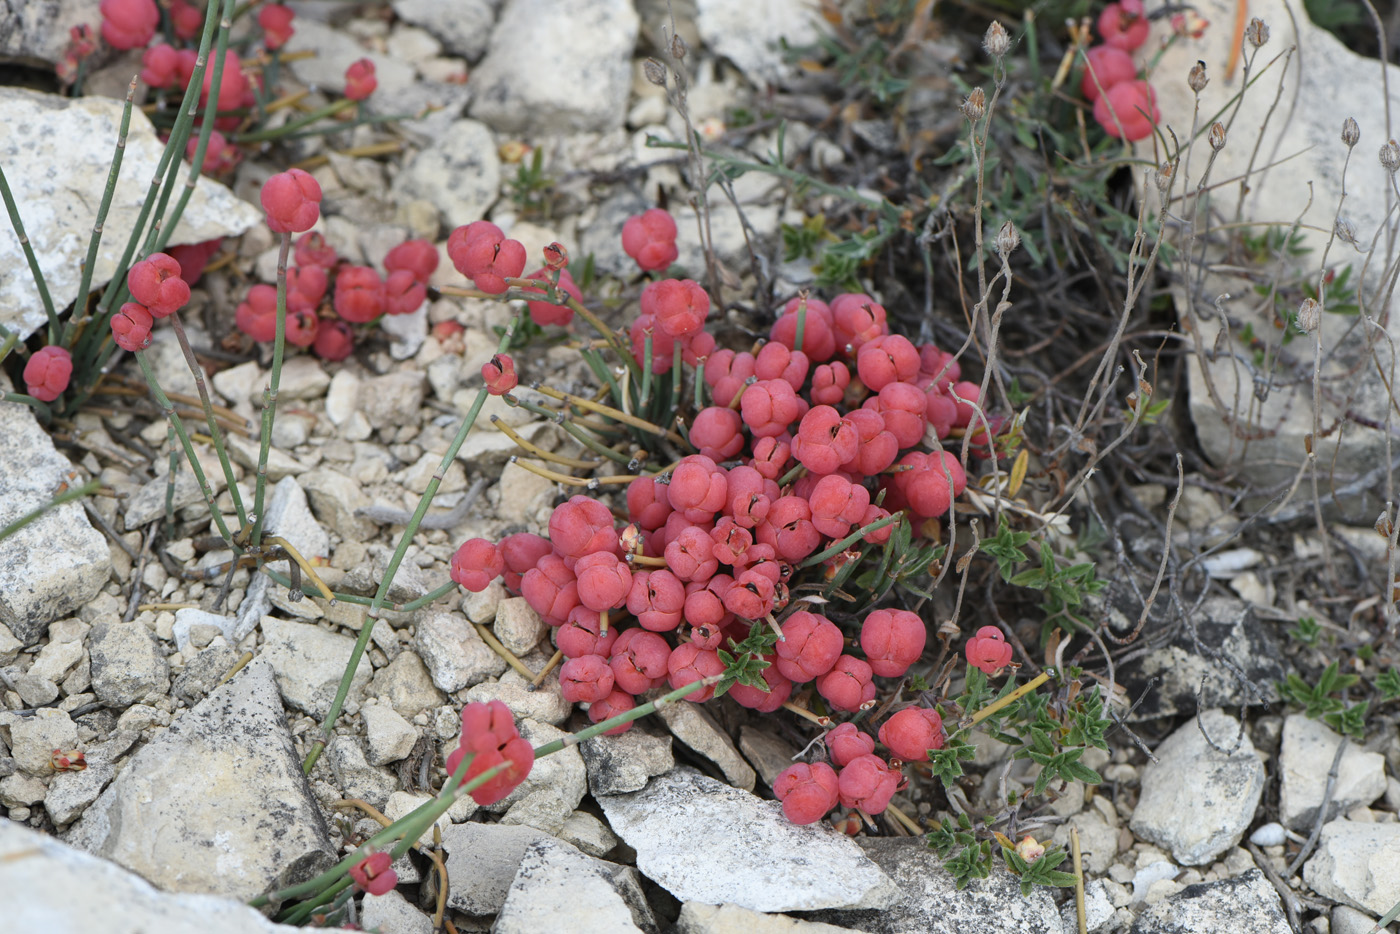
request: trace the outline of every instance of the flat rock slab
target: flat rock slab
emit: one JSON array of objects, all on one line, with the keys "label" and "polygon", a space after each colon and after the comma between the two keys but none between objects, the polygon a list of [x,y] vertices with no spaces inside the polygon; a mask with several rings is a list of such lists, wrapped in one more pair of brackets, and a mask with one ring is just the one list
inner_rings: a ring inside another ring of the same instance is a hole
[{"label": "flat rock slab", "polygon": [[1146,908],[1134,922],[1130,934],[1216,934],[1227,931],[1238,931],[1253,934],[1290,934],[1291,930],[1278,894],[1260,870],[1253,869],[1233,878],[1195,884]]},{"label": "flat rock slab", "polygon": [[1375,824],[1338,820],[1322,826],[1316,853],[1304,866],[1304,879],[1319,895],[1381,916],[1400,900],[1400,823]]},{"label": "flat rock slab", "polygon": [[220,894],[242,900],[253,897],[275,882],[299,882],[330,866],[334,854],[319,809],[302,774],[269,664],[257,658],[229,683],[221,686],[134,755],[119,776],[77,822],[67,839],[75,846],[119,864],[168,891]]},{"label": "flat rock slab", "polygon": [[634,869],[594,858],[559,840],[548,838],[528,844],[492,931],[496,934],[536,934],[543,931],[566,931],[577,934],[656,934],[659,930]]},{"label": "flat rock slab", "polygon": [[[1273,627],[1261,622],[1248,603],[1228,597],[1213,597],[1204,602],[1195,618],[1200,643],[1243,671],[1249,686],[1244,685],[1219,660],[1200,654],[1184,630],[1174,641],[1121,668],[1118,678],[1131,697],[1147,696],[1128,719],[1135,722],[1195,712],[1197,705],[1197,692],[1201,690],[1203,706],[1265,705],[1279,701],[1276,683],[1285,679],[1289,669]],[[1126,598],[1115,602],[1115,608],[1124,613],[1129,628],[1137,620],[1141,606],[1130,606]],[[1150,679],[1157,681],[1148,691]]]},{"label": "flat rock slab", "polygon": [[168,894],[160,892],[139,876],[10,820],[0,821],[0,914],[7,930],[16,932],[101,931],[108,934],[292,934],[302,929],[273,923],[235,898],[196,894]]},{"label": "flat rock slab", "polygon": [[449,879],[453,880],[446,904],[455,910],[477,916],[497,914],[501,909],[527,848],[538,841],[552,839],[549,834],[531,827],[468,822],[450,826],[442,832],[442,844],[448,855],[446,866]]},{"label": "flat rock slab", "polygon": [[597,736],[582,742],[578,747],[586,765],[590,791],[596,796],[621,794],[637,791],[645,787],[650,778],[670,771],[675,765],[671,736],[652,734],[635,721],[632,728],[615,736]]},{"label": "flat rock slab", "polygon": [[875,934],[1063,934],[1060,916],[1052,898],[1045,889],[1035,889],[1029,897],[1022,896],[1018,880],[1008,872],[998,869],[985,879],[973,880],[960,891],[936,854],[919,840],[892,838],[860,838],[860,848],[896,884],[899,896],[891,906],[882,911],[822,911],[811,917],[845,927],[850,925]]},{"label": "flat rock slab", "polygon": [[[1301,713],[1294,713],[1284,721],[1280,754],[1281,787],[1279,801],[1280,820],[1288,827],[1306,833],[1314,824],[1326,793],[1328,777],[1341,737],[1324,724]],[[1364,750],[1350,742],[1338,762],[1337,776],[1325,821],[1374,801],[1386,792],[1385,759],[1381,754]]]},{"label": "flat rock slab", "polygon": [[[1129,826],[1138,837],[1168,849],[1178,864],[1192,866],[1209,864],[1238,843],[1251,822],[1264,787],[1265,770],[1246,732],[1235,747],[1239,722],[1219,710],[1209,710],[1179,728],[1154,750],[1158,761],[1147,764],[1142,773],[1140,799]],[[1228,755],[1211,745],[1201,731],[1205,730],[1216,745],[1232,752]]]},{"label": "flat rock slab", "polygon": [[[265,615],[261,622],[265,642],[260,653],[276,674],[276,684],[287,703],[318,718],[324,717],[329,711],[355,644],[355,639],[333,633],[313,624],[290,621]],[[361,657],[351,681],[350,698],[359,699],[373,674],[372,665],[367,654]]]},{"label": "flat rock slab", "polygon": [[683,905],[671,934],[869,934],[861,929],[836,926],[822,922],[804,920],[784,915],[763,914],[729,904],[715,906],[688,901]]},{"label": "flat rock slab", "polygon": [[788,61],[782,42],[794,47],[814,46],[830,31],[821,18],[816,6],[801,0],[770,0],[757,4],[744,0],[698,0],[695,24],[702,38],[712,51],[730,60],[759,88],[793,75],[799,66]]},{"label": "flat rock slab", "polygon": [[[100,97],[67,98],[15,88],[0,88],[0,126],[7,128],[0,140],[0,160],[55,306],[61,310],[76,298],[91,231],[104,191],[121,120],[124,103]],[[163,147],[149,119],[136,108],[132,113],[120,177],[115,190],[93,274],[93,288],[104,286],[113,274],[157,168]],[[238,234],[263,221],[262,211],[236,197],[226,186],[201,177],[172,237],[171,244],[192,243]],[[48,320],[16,236],[8,222],[0,225],[0,322],[26,338]]]},{"label": "flat rock slab", "polygon": [[797,826],[786,820],[777,801],[766,801],[685,767],[653,778],[643,790],[628,794],[598,797],[612,830],[637,852],[637,867],[642,873],[681,900],[718,904],[727,902],[762,912],[814,910],[826,908],[884,908],[896,902],[899,893],[884,872],[850,839],[823,823]]}]

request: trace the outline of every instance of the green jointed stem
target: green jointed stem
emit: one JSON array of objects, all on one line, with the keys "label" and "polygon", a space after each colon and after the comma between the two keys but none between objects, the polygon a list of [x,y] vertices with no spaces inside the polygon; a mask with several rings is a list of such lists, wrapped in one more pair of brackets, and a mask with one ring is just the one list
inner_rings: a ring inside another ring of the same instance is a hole
[{"label": "green jointed stem", "polygon": [[[112,309],[126,293],[126,274],[152,211],[158,201],[162,212],[175,176],[170,170],[172,161],[178,164],[177,151],[182,154],[197,109],[216,21],[212,14],[217,0],[209,1],[195,67],[181,103],[177,118],[150,184],[150,189],[141,204],[141,208],[113,277],[98,304],[95,326],[88,327],[79,340],[74,356],[84,361],[88,370],[102,351],[102,341],[108,329],[108,317]],[[90,396],[91,387],[87,387],[70,403],[69,412],[73,411]],[[165,197],[157,199],[163,182],[167,182]]]},{"label": "green jointed stem", "polygon": [[678,406],[681,396],[683,369],[683,349],[680,341],[676,341],[673,350],[672,383],[672,393],[661,416],[653,420],[663,424]]},{"label": "green jointed stem", "polygon": [[[254,908],[311,895],[313,906],[324,904],[327,891],[338,892],[343,887],[339,883],[350,868],[389,841],[397,841],[390,853],[394,859],[404,854],[458,799],[491,779],[509,764],[501,763],[461,784],[470,763],[470,757],[465,757],[434,798],[383,829],[330,869],[309,881],[253,899],[249,904]],[[722,676],[715,675],[690,683],[655,700],[593,725],[586,729],[535,748],[534,755],[538,759],[580,743],[663,708],[718,682]],[[301,910],[303,905],[289,910],[288,916]]]},{"label": "green jointed stem", "polygon": [[[170,222],[164,226],[154,247],[156,251],[163,250],[173,234],[175,228],[196,188],[216,119],[215,114],[219,94],[211,93],[207,104],[190,170],[183,191],[172,212]],[[210,84],[211,89],[222,88],[221,81],[231,24],[232,0],[223,0],[223,17],[220,25],[215,53],[214,68]],[[242,522],[242,509],[240,503],[239,514]]]},{"label": "green jointed stem", "polygon": [[282,138],[321,119],[332,116],[355,105],[356,101],[344,98],[276,128],[234,135],[234,141],[240,143],[250,143],[268,141]]},{"label": "green jointed stem", "polygon": [[138,79],[133,77],[129,85],[119,129],[119,133],[103,194],[91,233],[87,254],[83,266],[75,306],[64,328],[62,341],[65,346],[71,345],[80,319],[85,312],[94,268],[105,222],[116,187],[125,150],[134,97]]},{"label": "green jointed stem", "polygon": [[180,439],[188,462],[203,494],[219,533],[225,542],[232,542],[232,537],[220,511],[216,507],[214,495],[205,475],[201,464],[194,452],[191,440],[182,422],[173,405],[160,386],[144,352],[139,350],[135,355],[149,386],[159,406]]},{"label": "green jointed stem", "polygon": [[80,487],[70,489],[58,495],[54,499],[22,516],[0,530],[0,542],[19,531],[51,510],[67,503],[94,493],[101,485],[100,481],[93,480]]},{"label": "green jointed stem", "polygon": [[169,448],[169,458],[165,504],[165,515],[168,536],[173,533],[174,519],[174,495],[176,478],[179,464],[177,448],[175,442],[176,438],[173,425],[167,425],[167,444]]},{"label": "green jointed stem", "polygon": [[263,532],[264,502],[267,474],[267,466],[277,403],[285,345],[287,286],[287,261],[290,248],[290,232],[282,232],[277,271],[277,305],[274,349],[269,387],[263,391],[264,407],[262,420],[260,454],[255,482],[254,523],[250,543],[255,549],[260,546]]},{"label": "green jointed stem", "polygon": [[49,321],[49,344],[57,343],[59,337],[57,314],[43,274],[24,227],[16,204],[2,168],[0,166],[0,196],[3,200],[12,226],[24,252],[47,316]]},{"label": "green jointed stem", "polygon": [[218,457],[235,510],[240,528],[246,524],[247,520],[241,494],[238,489],[235,476],[224,445],[223,433],[219,427],[205,383],[204,372],[198,362],[190,345],[178,311],[174,311],[169,317],[188,366],[193,374],[214,448]]},{"label": "green jointed stem", "polygon": [[637,411],[646,412],[650,400],[653,377],[653,366],[654,344],[652,333],[646,333],[644,339],[644,345],[643,362],[640,394],[637,404]]},{"label": "green jointed stem", "polygon": [[902,517],[902,511],[875,521],[855,531],[818,554],[809,557],[799,564],[798,568],[806,568],[822,562],[840,553],[853,544],[861,540],[870,532],[878,530],[899,521]]},{"label": "green jointed stem", "polygon": [[[321,727],[322,737],[316,741],[303,764],[304,773],[309,774],[331,734],[350,689],[352,678],[367,646],[378,612],[383,605],[392,582],[411,542],[429,508],[443,477],[451,465],[473,426],[488,396],[488,391],[483,386],[443,457],[438,470],[430,481],[404,531],[386,568],[339,685],[332,705]],[[497,352],[504,353],[521,321],[522,309],[513,319],[501,337]],[[285,276],[279,273],[279,339],[281,335],[283,290],[285,286]],[[269,425],[264,445],[271,435]]]},{"label": "green jointed stem", "polygon": [[624,465],[630,464],[631,458],[604,445],[583,429],[573,423],[566,415],[561,419],[561,412],[524,400],[519,399],[509,393],[506,397],[507,404],[516,405],[536,414],[542,415],[555,422],[569,434],[590,450],[617,463]]},{"label": "green jointed stem", "polygon": [[[430,604],[454,591],[458,585],[454,582],[450,581],[412,601],[402,604],[387,605],[381,608],[401,613],[412,612]],[[352,594],[343,594],[332,590],[332,596],[336,602],[367,606],[372,605],[374,598]],[[290,577],[275,571],[264,565],[263,572],[279,584],[288,588],[292,587]],[[304,595],[315,597],[323,596],[320,590],[310,580],[302,580],[300,589]]]}]

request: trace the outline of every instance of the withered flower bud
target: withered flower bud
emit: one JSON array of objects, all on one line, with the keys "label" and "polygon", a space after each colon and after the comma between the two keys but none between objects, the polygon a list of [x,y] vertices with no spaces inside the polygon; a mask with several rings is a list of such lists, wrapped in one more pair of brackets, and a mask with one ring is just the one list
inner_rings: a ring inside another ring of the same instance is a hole
[{"label": "withered flower bud", "polygon": [[1342,140],[1349,149],[1355,146],[1359,140],[1359,126],[1353,117],[1349,117],[1344,121],[1341,136]]},{"label": "withered flower bud", "polygon": [[983,46],[988,55],[995,59],[1001,59],[1010,49],[1010,38],[1005,28],[997,21],[992,21],[985,34]]},{"label": "withered flower bud", "polygon": [[1020,244],[1020,235],[1012,222],[1006,221],[1001,227],[998,233],[996,242],[999,255],[1005,258],[1015,250]]},{"label": "withered flower bud", "polygon": [[1317,301],[1309,297],[1303,300],[1299,307],[1297,315],[1297,325],[1303,332],[1312,333],[1320,327],[1321,319],[1321,307]]},{"label": "withered flower bud", "polygon": [[1219,122],[1215,122],[1210,129],[1208,136],[1208,140],[1211,147],[1214,151],[1219,152],[1224,146],[1226,142],[1226,131],[1224,125]]},{"label": "withered flower bud", "polygon": [[1160,193],[1165,193],[1171,186],[1175,170],[1175,164],[1168,161],[1160,164],[1155,174],[1155,181]]},{"label": "withered flower bud", "polygon": [[1356,244],[1356,231],[1352,222],[1347,218],[1343,217],[1339,217],[1334,224],[1334,233],[1337,238],[1343,242],[1355,246]]},{"label": "withered flower bud", "polygon": [[670,43],[670,52],[673,58],[679,61],[683,61],[688,51],[685,41],[677,34],[672,36]]},{"label": "withered flower bud", "polygon": [[1251,44],[1256,48],[1261,47],[1267,43],[1270,37],[1270,32],[1269,28],[1262,19],[1255,17],[1250,22],[1246,30],[1246,37]]},{"label": "withered flower bud", "polygon": [[653,85],[664,87],[666,83],[666,70],[664,65],[660,62],[653,58],[647,58],[643,64],[643,70],[646,80]]},{"label": "withered flower bud", "polygon": [[1196,64],[1191,68],[1188,74],[1188,84],[1195,94],[1199,94],[1204,90],[1208,83],[1208,78],[1206,74],[1206,67],[1203,61],[1198,60]]},{"label": "withered flower bud", "polygon": [[982,88],[976,86],[970,92],[960,108],[964,116],[971,122],[977,122],[985,113],[986,96]]},{"label": "withered flower bud", "polygon": [[1379,156],[1381,164],[1386,171],[1393,175],[1400,169],[1400,145],[1393,139],[1387,142],[1380,150]]}]

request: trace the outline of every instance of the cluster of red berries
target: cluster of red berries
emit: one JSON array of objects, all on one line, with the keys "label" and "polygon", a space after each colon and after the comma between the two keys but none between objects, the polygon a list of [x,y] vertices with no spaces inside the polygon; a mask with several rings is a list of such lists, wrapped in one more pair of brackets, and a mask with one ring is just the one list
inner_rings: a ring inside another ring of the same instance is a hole
[{"label": "cluster of red berries", "polygon": [[133,352],[145,349],[150,345],[155,320],[167,317],[186,304],[190,297],[190,285],[182,278],[181,265],[174,257],[166,253],[154,253],[129,268],[127,279],[128,288],[134,301],[124,303],[110,321],[114,342],[122,349]]},{"label": "cluster of red berries", "polygon": [[[351,353],[356,336],[352,325],[372,323],[383,314],[409,314],[419,309],[427,298],[428,281],[438,264],[438,252],[430,241],[412,238],[394,247],[384,259],[384,276],[372,267],[346,264],[319,232],[309,231],[319,216],[320,187],[311,175],[297,168],[270,178],[263,188],[261,198],[272,231],[303,234],[295,243],[295,265],[287,271],[287,341],[296,346],[308,347],[324,360],[341,361]],[[277,292],[275,285],[256,284],[235,311],[236,327],[257,342],[272,341],[276,334]],[[320,314],[329,296],[325,317]]]},{"label": "cluster of red berries", "polygon": [[501,770],[468,794],[480,805],[489,805],[506,798],[528,775],[534,763],[534,748],[520,736],[509,708],[498,699],[485,703],[472,703],[463,708],[461,715],[462,729],[458,748],[448,756],[445,766],[449,775],[454,775],[464,758],[470,760],[463,778],[464,784],[491,769],[502,766]]},{"label": "cluster of red berries", "polygon": [[1103,44],[1091,48],[1085,53],[1088,62],[1081,85],[1082,94],[1094,107],[1094,118],[1109,135],[1135,141],[1149,137],[1160,118],[1154,90],[1148,81],[1138,79],[1138,70],[1130,54],[1146,42],[1150,25],[1145,16],[1142,0],[1118,0],[1105,8],[1097,20],[1097,28]]}]

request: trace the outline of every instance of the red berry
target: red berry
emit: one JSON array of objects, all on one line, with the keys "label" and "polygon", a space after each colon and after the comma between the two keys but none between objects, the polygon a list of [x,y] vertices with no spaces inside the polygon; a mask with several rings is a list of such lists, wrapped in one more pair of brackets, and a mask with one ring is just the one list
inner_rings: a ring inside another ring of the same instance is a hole
[{"label": "red berry", "polygon": [[737,523],[732,517],[726,516],[720,519],[710,533],[711,538],[714,543],[714,556],[720,563],[730,566],[743,566],[746,562],[746,552],[753,543],[753,537],[750,531]]},{"label": "red berry", "polygon": [[1114,45],[1100,45],[1089,49],[1085,54],[1087,62],[1081,85],[1081,93],[1090,104],[1095,103],[1103,93],[1120,82],[1134,80],[1137,76],[1137,69],[1129,52]]},{"label": "red berry", "polygon": [[439,254],[431,241],[424,239],[410,239],[392,248],[385,257],[383,264],[387,272],[409,271],[417,281],[426,284],[439,263]]},{"label": "red berry", "polygon": [[303,347],[309,347],[315,342],[319,328],[320,320],[313,311],[303,308],[294,310],[289,310],[286,321],[285,336],[286,341],[296,346]]},{"label": "red berry", "polygon": [[748,569],[739,574],[729,588],[724,591],[723,604],[726,610],[738,617],[750,620],[762,619],[775,609],[776,587],[772,577],[755,569]]},{"label": "red berry", "polygon": [[347,67],[344,78],[345,82],[344,96],[349,99],[358,101],[363,100],[370,96],[377,87],[377,81],[374,64],[369,58],[361,58]]},{"label": "red berry", "polygon": [[777,480],[784,472],[791,455],[790,443],[771,436],[755,440],[752,446],[753,455],[752,466],[767,480]]},{"label": "red berry", "polygon": [[601,622],[599,613],[580,605],[573,608],[569,613],[565,623],[556,630],[555,641],[560,651],[567,657],[573,658],[588,655],[611,656],[614,645],[620,634],[616,627],[610,627],[606,635],[600,635]]},{"label": "red berry", "polygon": [[472,791],[469,795],[480,805],[485,806],[496,803],[510,794],[527,776],[533,764],[534,758],[533,746],[518,736],[508,741],[500,750],[490,750],[476,754],[467,769],[463,784],[499,765],[509,766]]},{"label": "red berry", "polygon": [[1155,91],[1148,82],[1140,80],[1121,82],[1108,89],[1094,104],[1094,117],[1107,134],[1113,137],[1121,137],[1131,142],[1144,139],[1152,135],[1154,126],[1160,119],[1160,112],[1156,103]]},{"label": "red berry", "polygon": [[60,346],[48,345],[34,352],[26,363],[22,374],[29,395],[42,402],[53,402],[66,390],[70,382],[73,368],[70,351]]},{"label": "red berry", "polygon": [[926,393],[925,420],[939,439],[947,438],[950,434],[958,415],[959,407],[956,403],[941,392],[931,390]]},{"label": "red berry", "polygon": [[154,0],[102,0],[99,6],[102,16],[101,33],[104,40],[115,49],[124,50],[139,48],[146,45],[154,35],[160,19],[158,10]]},{"label": "red berry", "polygon": [[817,367],[813,374],[812,386],[809,395],[814,404],[834,406],[842,402],[851,379],[849,369],[840,360]]},{"label": "red berry", "polygon": [[[572,320],[575,311],[566,304],[556,304],[546,301],[529,301],[527,307],[532,321],[541,327],[550,325],[567,326]],[[568,270],[561,270],[557,285],[559,289],[581,304],[583,296]],[[547,281],[546,270],[539,270],[529,274],[526,278],[537,281]],[[520,291],[546,293],[546,288],[542,285],[538,287],[523,287]]]},{"label": "red berry", "polygon": [[551,553],[540,558],[536,566],[525,572],[521,579],[520,589],[522,596],[550,626],[560,626],[566,621],[569,613],[579,602],[577,581],[572,571],[558,555]]},{"label": "red berry", "polygon": [[844,294],[836,297],[830,304],[833,321],[833,328],[837,349],[852,358],[856,357],[863,344],[886,333],[886,311],[867,294]]},{"label": "red berry", "polygon": [[169,10],[173,29],[178,38],[188,41],[193,39],[199,32],[203,22],[203,10],[183,0],[172,0]]},{"label": "red berry", "polygon": [[807,500],[794,494],[780,497],[773,502],[766,520],[755,527],[758,541],[773,547],[777,557],[792,563],[799,562],[815,551],[821,542],[821,535],[811,521],[811,509]]},{"label": "red berry", "polygon": [[[635,708],[636,704],[634,696],[618,689],[614,689],[607,697],[602,700],[594,702],[589,706],[588,713],[590,721],[596,724],[612,718]],[[606,731],[603,735],[618,735],[630,729],[635,721],[628,721]]]},{"label": "red berry", "polygon": [[181,277],[192,287],[198,282],[208,261],[218,252],[224,238],[215,238],[210,240],[192,244],[180,245],[168,248],[169,254],[175,258],[181,267]]},{"label": "red berry", "polygon": [[633,583],[630,569],[612,552],[594,552],[579,558],[574,568],[578,584],[579,599],[583,605],[598,612],[623,606],[626,602]]},{"label": "red berry", "polygon": [[673,338],[683,338],[696,333],[702,329],[710,307],[710,299],[702,287],[692,280],[662,279],[646,286],[639,301],[643,314],[653,314],[657,330]]},{"label": "red berry", "polygon": [[652,208],[639,215],[630,218],[624,223],[621,240],[624,252],[636,261],[642,271],[659,271],[665,269],[677,259],[678,252],[675,242],[678,233],[675,221],[667,211],[659,208]]},{"label": "red berry", "polygon": [[870,503],[869,492],[865,488],[833,473],[818,480],[809,497],[813,525],[821,534],[833,539],[844,538],[861,522]]},{"label": "red berry", "polygon": [[275,336],[276,322],[277,291],[275,287],[264,284],[253,285],[245,301],[236,306],[235,323],[238,329],[256,341],[265,342],[273,340]]},{"label": "red berry", "polygon": [[[826,303],[813,299],[806,299],[802,350],[810,360],[820,362],[828,360],[835,354],[838,348],[833,328],[833,319],[831,310]],[[789,301],[770,331],[770,339],[796,351],[796,331],[803,300],[799,297]]]},{"label": "red berry", "polygon": [[665,556],[668,568],[682,581],[704,581],[714,574],[718,567],[718,561],[713,555],[713,541],[705,530],[698,526],[689,526],[681,531],[677,537],[665,546]]},{"label": "red berry", "polygon": [[941,748],[944,743],[941,715],[935,709],[909,707],[895,713],[879,729],[879,739],[897,758],[906,762],[923,762],[929,760],[929,751]]},{"label": "red berry", "polygon": [[742,422],[740,414],[728,408],[710,406],[697,413],[690,427],[689,440],[704,455],[716,461],[722,461],[737,455],[742,449],[745,441],[742,431]]},{"label": "red berry", "polygon": [[669,661],[672,651],[665,639],[656,633],[641,629],[628,629],[620,635],[612,650],[611,666],[615,686],[632,694],[640,694],[664,682],[669,675]]},{"label": "red berry", "polygon": [[318,231],[312,231],[304,234],[296,240],[295,253],[296,263],[300,266],[319,266],[327,270],[335,266],[338,261],[338,257],[334,248],[327,245],[322,234]]},{"label": "red berry", "polygon": [[577,495],[555,508],[549,521],[549,537],[554,547],[571,564],[583,556],[597,552],[618,553],[619,541],[611,512],[605,505],[589,497]]},{"label": "red berry", "polygon": [[775,666],[781,674],[798,683],[808,682],[830,671],[841,654],[843,640],[839,627],[823,616],[805,611],[799,611],[789,616],[783,623],[784,638],[775,644],[774,649],[777,655]]},{"label": "red berry", "polygon": [[[675,690],[705,678],[717,676],[723,673],[725,666],[714,651],[702,649],[692,643],[683,643],[670,653],[668,661],[669,684]],[[694,703],[700,703],[710,699],[714,694],[715,685],[712,684],[688,695],[686,699]]]},{"label": "red berry", "polygon": [[846,420],[831,406],[819,405],[813,407],[802,419],[792,443],[792,455],[811,472],[818,475],[832,474],[855,455],[859,438],[858,433],[850,421]]},{"label": "red berry", "polygon": [[900,677],[921,657],[926,644],[927,632],[924,622],[915,612],[897,609],[879,609],[868,614],[862,625],[860,644],[875,674],[884,677]]},{"label": "red berry", "polygon": [[847,722],[839,725],[825,735],[824,741],[836,766],[843,767],[859,756],[872,754],[875,747],[875,739],[867,733],[861,732],[854,723]]},{"label": "red berry", "polygon": [[505,565],[505,584],[509,590],[518,593],[520,589],[522,576],[539,563],[540,559],[553,552],[553,547],[549,540],[532,533],[522,532],[506,536],[500,543],[501,554]]},{"label": "red berry", "polygon": [[685,585],[686,592],[682,617],[694,626],[723,627],[734,619],[734,613],[726,608],[725,597],[735,584],[734,580],[729,574],[716,573],[706,582],[693,582]]},{"label": "red berry", "polygon": [[118,347],[131,352],[142,350],[149,346],[151,341],[151,331],[154,319],[144,306],[134,302],[129,302],[122,305],[119,311],[111,319],[111,327],[114,341]]},{"label": "red berry", "polygon": [[629,519],[645,531],[653,531],[663,526],[672,512],[668,494],[668,487],[652,476],[639,476],[628,485],[626,497]]},{"label": "red berry", "polygon": [[875,698],[876,688],[873,682],[873,671],[867,662],[849,655],[841,655],[830,671],[816,679],[817,691],[834,709],[849,712],[854,712]]},{"label": "red berry", "polygon": [[770,437],[783,434],[794,421],[805,416],[805,403],[800,399],[790,383],[783,380],[761,380],[748,385],[742,392],[740,408],[743,420],[755,438]]},{"label": "red berry", "polygon": [[898,455],[899,443],[894,434],[886,428],[884,417],[874,408],[863,408],[849,412],[844,418],[856,429],[858,438],[855,455],[841,465],[840,469],[858,475],[873,476],[882,472],[892,465]]},{"label": "red berry", "polygon": [[348,872],[356,886],[369,894],[379,896],[385,895],[397,886],[397,873],[391,867],[392,856],[385,852],[376,852],[370,854],[349,868]]},{"label": "red berry", "polygon": [[565,661],[559,671],[561,696],[570,703],[588,703],[604,699],[613,690],[614,676],[608,660],[598,655],[585,655]]},{"label": "red berry", "polygon": [[367,266],[345,266],[337,273],[333,303],[336,313],[343,319],[352,323],[368,323],[384,312],[384,300],[383,283],[375,270]]},{"label": "red berry", "polygon": [[518,384],[518,378],[514,366],[513,360],[508,354],[496,354],[486,363],[482,365],[481,374],[490,395],[502,396],[514,389]]},{"label": "red berry", "polygon": [[857,354],[857,370],[862,383],[875,393],[887,385],[897,381],[912,382],[919,374],[920,357],[918,351],[908,339],[898,335],[883,335],[864,342]]},{"label": "red berry", "polygon": [[293,168],[284,172],[273,175],[263,185],[260,196],[261,203],[267,213],[269,227],[275,232],[293,232],[298,233],[309,230],[319,218],[319,206],[322,196],[321,187],[311,175],[300,169]]},{"label": "red berry", "polygon": [[976,406],[980,401],[980,388],[977,384],[965,381],[961,381],[954,383],[952,390],[961,401],[956,401],[956,416],[953,423],[955,427],[964,428],[968,427],[976,416]]},{"label": "red berry", "polygon": [[262,6],[257,17],[259,25],[264,30],[264,46],[269,50],[278,50],[290,39],[294,32],[292,25],[294,14],[290,8],[280,4],[273,3]]},{"label": "red berry", "polygon": [[693,523],[709,522],[724,506],[727,500],[727,473],[712,459],[702,454],[688,456],[682,459],[672,473],[668,493],[669,502],[673,509],[682,513],[687,521]]},{"label": "red berry", "polygon": [[740,465],[729,471],[727,492],[730,500],[725,508],[734,522],[745,528],[753,528],[766,518],[771,508],[772,501],[780,495],[775,482],[767,479],[755,467]]},{"label": "red berry", "polygon": [[885,428],[893,435],[898,448],[914,447],[922,440],[927,423],[928,395],[911,383],[896,381],[887,384],[879,390],[878,395],[865,401],[865,408],[872,409],[881,415]]},{"label": "red berry", "polygon": [[838,777],[838,797],[842,806],[863,811],[872,815],[881,813],[888,807],[890,800],[901,784],[901,774],[878,756],[871,754],[857,757],[843,767]]},{"label": "red berry", "polygon": [[313,352],[322,359],[333,362],[346,359],[353,351],[355,335],[350,325],[343,321],[333,320],[326,320],[321,323],[312,346]]},{"label": "red berry", "polygon": [[[240,58],[234,50],[225,50],[223,67],[219,77],[220,83],[217,94],[217,109],[228,110],[241,106],[244,102],[243,98],[250,89],[247,77],[243,74]],[[206,106],[211,93],[214,74],[214,60],[211,58],[204,74],[200,100],[200,107]],[[304,227],[295,228],[293,232],[299,232],[312,225],[309,223]],[[320,192],[317,186],[315,201],[320,202]]]},{"label": "red berry", "polygon": [[966,643],[965,651],[969,664],[980,669],[988,675],[994,675],[1009,664],[1012,658],[1012,647],[1006,643],[1003,633],[995,626],[983,626]]},{"label": "red berry", "polygon": [[814,764],[798,763],[786,768],[775,777],[773,786],[774,794],[782,803],[784,815],[795,824],[810,824],[818,821],[836,806],[838,799],[838,778],[836,773],[828,764],[819,762]]},{"label": "red berry", "polygon": [[159,43],[143,51],[142,57],[142,69],[139,76],[140,80],[152,88],[159,89],[175,88],[178,80],[178,67],[179,57],[177,51],[170,44]]},{"label": "red berry", "polygon": [[770,342],[762,347],[755,358],[754,375],[760,380],[780,379],[786,381],[796,390],[805,383],[810,364],[805,353],[792,351],[780,342]]},{"label": "red berry", "polygon": [[185,305],[190,299],[190,287],[181,276],[180,263],[166,253],[153,253],[143,260],[132,265],[128,272],[128,284],[132,297],[146,307],[154,318],[164,318]]},{"label": "red berry", "polygon": [[497,543],[479,538],[466,540],[457,550],[450,561],[450,577],[469,592],[483,592],[506,568]]},{"label": "red berry", "polygon": [[1149,32],[1149,24],[1145,16],[1142,0],[1119,0],[1119,2],[1111,3],[1102,11],[1097,22],[1097,27],[1101,36],[1108,44],[1129,52],[1138,48],[1147,40]]},{"label": "red berry", "polygon": [[409,314],[418,310],[426,299],[426,286],[416,278],[415,274],[407,269],[390,272],[384,283],[383,294],[383,304],[385,312],[392,315]]},{"label": "red berry", "polygon": [[909,465],[912,469],[895,474],[895,483],[915,514],[925,518],[932,518],[946,514],[953,500],[966,489],[966,475],[960,463],[947,450],[928,455],[912,451],[900,460],[899,465]]},{"label": "red berry", "polygon": [[627,608],[636,618],[643,629],[655,632],[665,632],[673,630],[680,625],[686,601],[685,586],[679,578],[669,570],[659,568],[633,572],[631,585],[627,598]]}]

